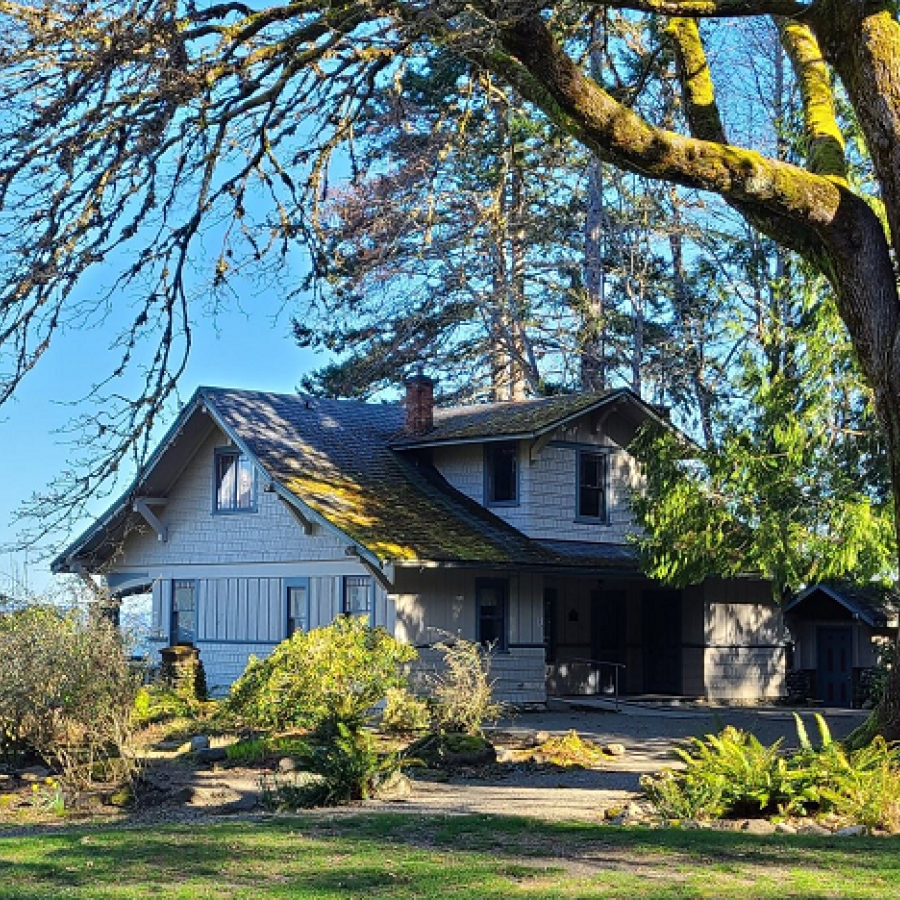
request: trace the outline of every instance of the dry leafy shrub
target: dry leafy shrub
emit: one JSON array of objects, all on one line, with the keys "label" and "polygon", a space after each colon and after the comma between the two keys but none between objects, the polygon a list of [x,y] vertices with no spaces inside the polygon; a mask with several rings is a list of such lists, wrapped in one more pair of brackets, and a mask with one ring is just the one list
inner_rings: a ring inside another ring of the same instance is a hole
[{"label": "dry leafy shrub", "polygon": [[265,660],[252,657],[244,672],[232,687],[226,706],[231,715],[244,724],[254,727],[286,730],[299,727],[335,733],[339,723],[358,731],[374,707],[381,702],[390,688],[405,684],[402,666],[416,657],[415,648],[396,640],[383,629],[370,627],[365,618],[340,617],[327,627],[297,633],[282,643]]},{"label": "dry leafy shrub", "polygon": [[427,729],[430,725],[431,715],[428,703],[405,688],[390,688],[387,693],[385,704],[381,719],[382,728],[386,731],[397,734],[404,734]]},{"label": "dry leafy shrub", "polygon": [[428,676],[427,680],[433,727],[441,731],[480,735],[484,723],[494,720],[502,714],[502,705],[493,700],[493,682],[490,677],[491,661],[491,652],[477,643],[453,636],[433,646],[442,655],[442,664],[435,673]]},{"label": "dry leafy shrub", "polygon": [[116,780],[132,775],[135,763],[130,716],[138,685],[138,676],[129,666],[118,629],[102,618],[37,605],[0,614],[0,755],[13,764],[33,753],[59,769],[66,788],[88,787],[95,780]]},{"label": "dry leafy shrub", "polygon": [[536,755],[548,764],[564,767],[573,767],[592,768],[609,759],[602,749],[592,743],[584,741],[575,730],[570,730],[567,734],[561,737],[551,737],[528,752],[528,756],[533,759]]}]

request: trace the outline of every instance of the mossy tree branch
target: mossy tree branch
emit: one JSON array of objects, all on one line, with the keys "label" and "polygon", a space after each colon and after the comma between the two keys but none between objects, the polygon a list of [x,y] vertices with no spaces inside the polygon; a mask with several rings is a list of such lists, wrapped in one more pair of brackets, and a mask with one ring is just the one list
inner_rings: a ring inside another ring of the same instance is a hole
[{"label": "mossy tree branch", "polygon": [[816,38],[809,26],[796,20],[780,19],[778,23],[782,43],[794,69],[802,95],[805,128],[808,145],[807,150],[808,167],[812,172],[834,180],[842,185],[847,186],[847,165],[844,150],[844,139],[836,119],[834,100],[829,71],[823,57]]}]

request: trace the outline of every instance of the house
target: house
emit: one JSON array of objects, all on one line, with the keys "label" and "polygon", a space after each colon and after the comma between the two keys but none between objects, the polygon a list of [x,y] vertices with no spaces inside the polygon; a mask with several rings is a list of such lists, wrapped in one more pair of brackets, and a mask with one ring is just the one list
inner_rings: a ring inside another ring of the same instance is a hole
[{"label": "house", "polygon": [[800,698],[814,699],[829,706],[860,707],[870,700],[868,679],[877,662],[878,646],[896,637],[898,625],[898,598],[895,592],[873,584],[861,585],[838,581],[814,585],[799,593],[783,606],[790,637],[788,667],[792,690]]},{"label": "house", "polygon": [[56,572],[100,573],[115,596],[152,591],[154,636],[160,646],[189,643],[199,648],[211,688],[223,691],[240,674],[250,654],[264,655],[293,631],[323,625],[342,613],[361,614],[421,649],[422,666],[431,664],[428,647],[446,631],[495,645],[493,673],[499,698],[518,704],[543,702],[548,694],[610,691],[618,678],[620,691],[718,698],[749,698],[782,695],[786,648],[780,611],[772,605],[770,585],[759,579],[710,580],[684,590],[672,590],[643,576],[627,538],[634,528],[627,496],[641,481],[628,447],[640,425],[661,420],[655,410],[627,389],[444,409],[433,407],[433,382],[420,375],[409,380],[405,406],[200,387],[125,495],[54,562]]}]

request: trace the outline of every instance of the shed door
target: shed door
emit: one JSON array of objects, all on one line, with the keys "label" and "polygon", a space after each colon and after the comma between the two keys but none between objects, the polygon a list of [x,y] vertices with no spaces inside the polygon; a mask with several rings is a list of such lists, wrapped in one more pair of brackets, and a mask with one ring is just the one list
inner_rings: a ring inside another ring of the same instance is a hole
[{"label": "shed door", "polygon": [[819,627],[817,635],[818,657],[817,679],[818,697],[825,705],[840,707],[850,707],[852,702],[851,629],[846,627]]}]

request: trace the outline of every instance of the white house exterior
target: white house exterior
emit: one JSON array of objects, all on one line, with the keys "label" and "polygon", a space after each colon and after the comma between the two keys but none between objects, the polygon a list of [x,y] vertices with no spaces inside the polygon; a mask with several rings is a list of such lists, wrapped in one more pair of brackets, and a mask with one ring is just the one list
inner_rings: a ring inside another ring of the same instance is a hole
[{"label": "white house exterior", "polygon": [[115,596],[149,590],[153,593],[153,625],[158,646],[189,642],[199,649],[212,690],[222,693],[241,672],[250,654],[265,655],[294,629],[324,625],[343,613],[364,614],[396,636],[419,646],[424,665],[430,663],[429,645],[448,633],[492,643],[498,696],[509,703],[542,703],[548,694],[605,691],[617,671],[622,691],[745,699],[783,694],[784,638],[780,613],[772,604],[768,584],[758,580],[711,581],[677,592],[644,578],[626,541],[633,526],[627,497],[639,484],[639,473],[627,447],[640,424],[657,418],[655,411],[627,390],[442,410],[431,408],[431,383],[421,378],[410,381],[406,407],[211,388],[199,388],[128,493],[55,561],[57,572],[102,573]]}]

